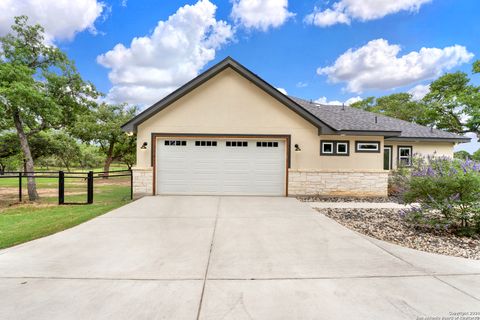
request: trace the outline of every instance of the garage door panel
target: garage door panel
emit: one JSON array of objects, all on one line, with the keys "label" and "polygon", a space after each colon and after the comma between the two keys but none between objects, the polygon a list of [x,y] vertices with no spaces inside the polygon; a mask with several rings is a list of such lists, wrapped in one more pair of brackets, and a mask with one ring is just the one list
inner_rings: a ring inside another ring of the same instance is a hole
[{"label": "garage door panel", "polygon": [[[204,194],[227,195],[285,195],[285,175],[286,165],[284,140],[264,143],[264,147],[257,147],[257,140],[234,139],[230,140],[213,138],[203,139],[169,139],[168,146],[162,138],[157,141],[156,168],[157,194]],[[176,141],[175,145],[171,145],[172,141]],[[207,142],[211,146],[206,146]]]}]

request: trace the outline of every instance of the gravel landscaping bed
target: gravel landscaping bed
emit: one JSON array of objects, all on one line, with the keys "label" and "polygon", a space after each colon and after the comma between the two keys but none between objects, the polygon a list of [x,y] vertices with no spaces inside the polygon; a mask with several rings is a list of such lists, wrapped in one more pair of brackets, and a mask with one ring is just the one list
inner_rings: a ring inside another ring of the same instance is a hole
[{"label": "gravel landscaping bed", "polygon": [[429,230],[419,229],[409,225],[400,218],[398,209],[317,209],[317,211],[335,220],[344,226],[371,237],[406,247],[433,253],[467,258],[480,260],[480,238],[460,237],[442,230]]},{"label": "gravel landscaping bed", "polygon": [[301,197],[297,197],[297,199],[303,202],[367,202],[384,203],[388,202],[401,203],[400,199],[396,197],[338,197],[318,196],[305,196]]}]

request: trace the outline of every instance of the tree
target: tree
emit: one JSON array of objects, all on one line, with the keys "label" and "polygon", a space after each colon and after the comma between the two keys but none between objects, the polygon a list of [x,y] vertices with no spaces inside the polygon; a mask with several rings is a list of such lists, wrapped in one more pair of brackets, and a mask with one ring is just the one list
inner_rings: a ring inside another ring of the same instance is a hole
[{"label": "tree", "polygon": [[454,153],[454,158],[459,159],[465,160],[468,159],[472,159],[472,155],[468,152],[463,150],[461,150]]},{"label": "tree", "polygon": [[480,60],[478,60],[474,62],[472,69],[473,69],[473,73],[480,73]]},{"label": "tree", "polygon": [[418,123],[423,125],[427,125],[429,121],[427,114],[426,106],[421,102],[413,100],[411,94],[407,93],[398,93],[378,98],[373,97],[369,97],[363,100],[357,102],[351,105],[352,106],[366,111],[373,112],[403,120]]},{"label": "tree", "polygon": [[474,152],[472,156],[472,160],[479,161],[480,161],[480,149],[478,149],[478,150]]},{"label": "tree", "polygon": [[[21,148],[17,134],[15,132],[7,131],[0,135],[0,167],[5,168],[7,163],[15,163],[22,162],[22,155]],[[56,153],[58,151],[54,147],[51,135],[47,132],[41,132],[29,138],[29,145],[32,158],[34,161],[42,157],[47,157]],[[18,166],[16,169],[20,169]]]},{"label": "tree", "polygon": [[53,149],[55,150],[54,155],[68,171],[70,171],[71,166],[76,162],[80,162],[81,150],[78,142],[71,136],[64,132],[57,132],[52,135],[52,140],[51,138]]},{"label": "tree", "polygon": [[[95,105],[92,98],[97,98],[98,94],[92,84],[84,81],[77,71],[74,65],[61,50],[56,47],[46,45],[44,41],[44,29],[39,25],[32,26],[27,24],[28,20],[26,16],[15,17],[15,21],[12,27],[12,32],[0,38],[0,43],[2,47],[2,59],[0,59],[0,128],[15,128],[20,144],[27,171],[34,172],[34,163],[29,142],[30,138],[37,133],[50,128],[60,128],[66,126],[74,121],[79,113],[84,112]],[[31,174],[28,179],[28,194],[31,201],[38,200],[38,195],[34,178]]]},{"label": "tree", "polygon": [[[101,151],[105,156],[104,167],[105,172],[109,171],[111,163],[116,160],[121,160],[127,155],[135,151],[135,143],[134,137],[128,136],[121,130],[121,125],[130,120],[136,114],[136,107],[129,108],[124,105],[112,105],[103,103],[95,109],[83,116],[72,129],[72,133],[84,141],[98,144]],[[109,174],[105,174],[104,177],[107,178]]]},{"label": "tree", "polygon": [[480,124],[480,88],[471,84],[467,74],[462,72],[457,72],[453,73],[447,73],[431,83],[430,87],[430,91],[423,99],[427,106],[431,124],[435,127],[459,134],[463,134],[469,132],[479,134]]}]

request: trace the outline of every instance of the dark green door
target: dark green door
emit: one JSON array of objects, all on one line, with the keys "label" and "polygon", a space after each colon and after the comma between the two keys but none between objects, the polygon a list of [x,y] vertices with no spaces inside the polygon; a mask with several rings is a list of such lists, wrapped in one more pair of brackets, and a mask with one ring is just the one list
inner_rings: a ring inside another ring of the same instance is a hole
[{"label": "dark green door", "polygon": [[385,146],[384,149],[384,166],[383,164],[384,170],[391,170],[392,168],[392,146]]}]

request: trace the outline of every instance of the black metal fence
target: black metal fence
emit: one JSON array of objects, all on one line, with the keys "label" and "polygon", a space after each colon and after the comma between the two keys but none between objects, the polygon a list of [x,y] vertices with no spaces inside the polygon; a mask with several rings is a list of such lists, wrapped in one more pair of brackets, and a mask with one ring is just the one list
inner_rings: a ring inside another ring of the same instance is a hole
[{"label": "black metal fence", "polygon": [[[130,177],[130,199],[133,199],[133,178],[132,169],[126,170],[105,171],[97,172],[93,171],[83,172],[47,171],[27,172],[10,172],[4,171],[0,176],[0,178],[18,179],[18,199],[21,203],[23,199],[23,181],[33,176],[35,179],[50,178],[58,179],[58,205],[71,204],[92,204],[94,200],[94,179],[100,179],[122,177]],[[65,181],[68,179],[85,179],[87,187],[86,200],[85,202],[65,202]]]}]

